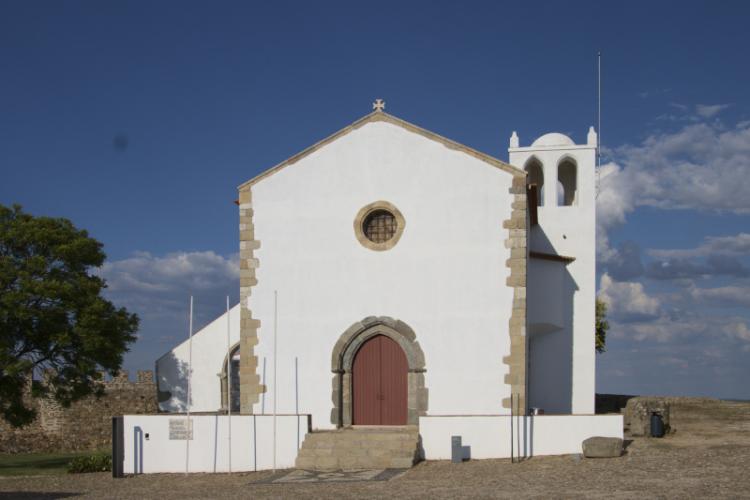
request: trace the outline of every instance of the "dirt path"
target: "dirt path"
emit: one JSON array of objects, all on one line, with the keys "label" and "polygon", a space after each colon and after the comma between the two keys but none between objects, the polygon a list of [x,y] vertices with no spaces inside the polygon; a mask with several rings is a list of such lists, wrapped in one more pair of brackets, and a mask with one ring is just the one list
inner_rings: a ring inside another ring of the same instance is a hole
[{"label": "dirt path", "polygon": [[147,475],[115,480],[108,474],[91,474],[10,478],[0,479],[0,498],[154,498],[163,499],[180,498],[418,498],[631,498],[635,497],[660,498],[750,498],[750,403],[735,403],[712,400],[681,398],[672,402],[672,421],[677,433],[663,439],[635,439],[628,447],[626,456],[615,459],[581,459],[570,457],[537,457],[518,464],[511,464],[509,460],[484,460],[455,465],[445,462],[424,462],[392,481],[339,484],[252,484],[270,476],[269,472],[226,475]]}]

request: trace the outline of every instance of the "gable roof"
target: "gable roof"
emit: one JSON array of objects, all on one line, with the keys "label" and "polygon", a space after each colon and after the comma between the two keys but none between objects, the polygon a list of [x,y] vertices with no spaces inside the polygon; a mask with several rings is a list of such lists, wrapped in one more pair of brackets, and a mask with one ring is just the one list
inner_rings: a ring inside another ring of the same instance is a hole
[{"label": "gable roof", "polygon": [[491,156],[422,128],[418,126],[379,110],[376,110],[320,141],[282,162],[262,172],[256,176],[238,186],[238,189],[246,188],[275,173],[299,161],[312,153],[345,135],[369,123],[381,121],[390,123],[434,141],[440,143],[449,148],[466,153],[490,165],[516,176],[527,176],[525,171]]}]

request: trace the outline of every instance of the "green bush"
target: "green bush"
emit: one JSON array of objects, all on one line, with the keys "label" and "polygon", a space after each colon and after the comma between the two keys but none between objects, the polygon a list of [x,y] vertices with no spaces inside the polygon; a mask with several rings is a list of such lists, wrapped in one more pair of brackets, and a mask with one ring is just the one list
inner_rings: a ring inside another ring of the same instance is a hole
[{"label": "green bush", "polygon": [[111,455],[105,454],[92,454],[94,455],[80,456],[75,458],[69,462],[67,467],[68,473],[84,473],[110,471],[112,470],[112,460]]}]

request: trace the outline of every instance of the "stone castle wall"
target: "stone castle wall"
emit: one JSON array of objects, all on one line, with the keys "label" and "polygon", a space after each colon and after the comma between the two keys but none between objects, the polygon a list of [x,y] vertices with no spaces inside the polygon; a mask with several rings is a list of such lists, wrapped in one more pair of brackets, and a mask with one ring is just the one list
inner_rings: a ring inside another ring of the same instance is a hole
[{"label": "stone castle wall", "polygon": [[69,408],[65,408],[50,398],[29,399],[30,404],[37,410],[37,419],[28,426],[18,429],[14,428],[0,417],[0,453],[100,450],[109,448],[111,443],[112,416],[127,414],[143,414],[156,413],[158,409],[153,371],[138,371],[136,381],[130,381],[128,371],[122,371],[111,380],[105,382],[105,394],[99,398],[90,396],[72,404]]}]

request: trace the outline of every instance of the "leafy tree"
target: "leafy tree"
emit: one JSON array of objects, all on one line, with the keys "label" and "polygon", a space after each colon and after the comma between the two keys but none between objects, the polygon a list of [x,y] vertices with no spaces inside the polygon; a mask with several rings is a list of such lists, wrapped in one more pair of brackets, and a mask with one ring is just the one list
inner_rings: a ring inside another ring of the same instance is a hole
[{"label": "leafy tree", "polygon": [[78,230],[68,219],[33,216],[23,212],[20,206],[7,207],[0,204],[0,414],[14,426],[22,426],[34,420],[35,412],[24,395],[32,375],[45,374],[45,384],[33,383],[31,393],[33,397],[50,395],[64,406],[87,395],[102,393],[101,370],[114,374],[121,368],[123,355],[134,340],[139,322],[138,317],[104,299],[100,294],[106,285],[103,279],[90,273],[90,269],[101,267],[105,258],[101,243],[89,237],[85,230]]},{"label": "leafy tree", "polygon": [[605,345],[606,341],[606,335],[609,329],[609,324],[606,318],[607,308],[607,304],[599,298],[596,299],[595,320],[595,330],[596,334],[595,339],[595,345],[597,353],[602,353],[606,351]]}]

